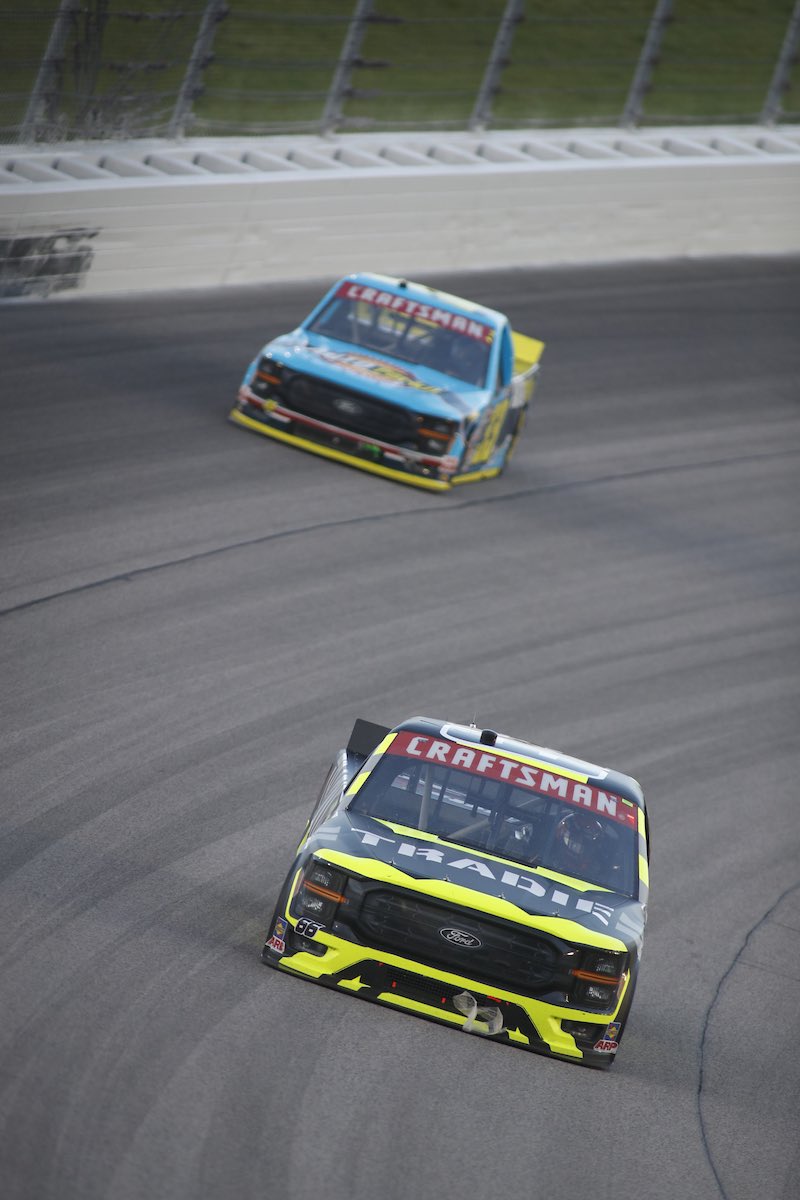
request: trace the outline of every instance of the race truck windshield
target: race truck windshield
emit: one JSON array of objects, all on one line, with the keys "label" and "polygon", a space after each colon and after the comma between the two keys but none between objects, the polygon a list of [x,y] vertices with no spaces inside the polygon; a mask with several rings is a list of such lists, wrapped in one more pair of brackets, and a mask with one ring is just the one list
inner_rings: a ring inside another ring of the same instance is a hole
[{"label": "race truck windshield", "polygon": [[485,385],[494,330],[488,325],[469,316],[362,285],[345,282],[308,328],[310,332],[337,339],[356,346],[429,368],[477,387]]},{"label": "race truck windshield", "polygon": [[349,806],[350,811],[433,834],[443,840],[497,856],[531,868],[543,867],[633,898],[637,897],[638,860],[637,808],[628,801],[556,773],[485,751],[402,732],[362,785]]}]

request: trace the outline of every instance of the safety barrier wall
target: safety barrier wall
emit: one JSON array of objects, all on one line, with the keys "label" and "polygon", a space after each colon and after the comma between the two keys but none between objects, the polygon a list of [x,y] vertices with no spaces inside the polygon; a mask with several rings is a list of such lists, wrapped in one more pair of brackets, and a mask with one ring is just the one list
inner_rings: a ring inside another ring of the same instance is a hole
[{"label": "safety barrier wall", "polygon": [[610,132],[448,138],[447,142],[427,142],[419,136],[389,143],[369,135],[339,141],[316,138],[251,142],[126,143],[120,146],[38,150],[0,159],[0,293],[6,296],[107,293],[326,277],[364,268],[409,275],[462,269],[685,256],[800,253],[800,130],[715,130],[674,130],[645,135]]}]

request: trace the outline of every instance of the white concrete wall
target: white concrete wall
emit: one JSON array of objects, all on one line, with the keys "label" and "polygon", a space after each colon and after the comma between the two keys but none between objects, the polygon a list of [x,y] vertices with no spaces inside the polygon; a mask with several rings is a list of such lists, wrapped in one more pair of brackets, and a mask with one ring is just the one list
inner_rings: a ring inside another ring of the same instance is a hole
[{"label": "white concrete wall", "polygon": [[[668,131],[633,141],[633,154],[619,151],[619,134],[592,134],[593,142],[568,141],[569,154],[534,158],[519,135],[451,143],[445,158],[408,141],[409,166],[377,158],[374,143],[348,141],[351,154],[361,145],[366,165],[350,167],[338,156],[319,166],[298,163],[303,154],[277,139],[272,149],[288,168],[258,170],[248,165],[240,142],[214,170],[187,175],[157,173],[146,166],[154,151],[132,158],[148,174],[115,176],[102,166],[103,178],[52,180],[46,172],[76,166],[45,152],[4,159],[5,187],[0,179],[0,238],[14,240],[80,229],[92,251],[90,266],[70,295],[329,277],[364,268],[405,275],[442,270],[685,256],[800,252],[800,135],[768,151],[751,141],[735,141],[724,150],[704,148],[664,152]],[[204,151],[183,145],[183,161],[193,167]],[[45,179],[7,178],[21,169]],[[536,144],[559,148],[557,140],[537,137]],[[332,144],[315,139],[328,154]],[[413,161],[420,151],[429,161]]]}]

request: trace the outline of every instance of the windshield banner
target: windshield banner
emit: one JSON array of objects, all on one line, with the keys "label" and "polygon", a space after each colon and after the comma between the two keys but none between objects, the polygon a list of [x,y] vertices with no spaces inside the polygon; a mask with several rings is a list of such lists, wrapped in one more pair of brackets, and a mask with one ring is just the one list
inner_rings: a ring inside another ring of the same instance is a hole
[{"label": "windshield banner", "polygon": [[545,767],[529,762],[508,758],[487,748],[475,748],[410,732],[399,732],[388,749],[389,754],[459,769],[477,776],[510,783],[516,787],[528,789],[544,796],[557,798],[600,816],[633,828],[637,828],[637,812],[634,804],[616,795],[560,774],[557,767]]},{"label": "windshield banner", "polygon": [[408,297],[361,284],[352,282],[345,282],[338,289],[336,296],[350,300],[366,302],[423,321],[427,321],[487,344],[493,341],[494,332],[492,328],[465,315],[413,300]]}]

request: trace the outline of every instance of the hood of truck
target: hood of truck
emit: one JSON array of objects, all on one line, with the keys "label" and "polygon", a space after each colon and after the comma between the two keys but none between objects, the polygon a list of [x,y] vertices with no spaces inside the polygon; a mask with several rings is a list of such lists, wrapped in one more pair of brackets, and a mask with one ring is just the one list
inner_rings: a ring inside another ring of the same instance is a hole
[{"label": "hood of truck", "polygon": [[288,370],[315,377],[324,381],[424,415],[457,421],[479,413],[492,396],[489,390],[476,388],[467,383],[420,365],[376,354],[336,340],[296,330],[269,343],[261,351]]},{"label": "hood of truck", "polygon": [[631,898],[542,869],[534,869],[438,838],[434,835],[342,810],[317,830],[303,849],[345,869],[469,908],[543,929],[569,940],[581,940],[581,929],[591,934],[586,940],[594,945],[607,943],[609,948],[641,948],[646,916],[644,906]]}]

